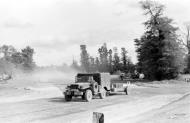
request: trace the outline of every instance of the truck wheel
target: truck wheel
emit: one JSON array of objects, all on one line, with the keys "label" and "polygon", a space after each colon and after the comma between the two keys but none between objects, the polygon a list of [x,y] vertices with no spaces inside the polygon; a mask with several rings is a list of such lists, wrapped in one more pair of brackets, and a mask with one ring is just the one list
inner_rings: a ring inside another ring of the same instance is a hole
[{"label": "truck wheel", "polygon": [[92,100],[92,91],[88,89],[87,91],[86,89],[85,96],[85,100],[89,102],[90,101]]},{"label": "truck wheel", "polygon": [[126,87],[124,91],[126,95],[128,95],[128,91]]},{"label": "truck wheel", "polygon": [[98,83],[96,82],[92,84],[93,88],[92,86],[92,90],[94,93],[98,93]]},{"label": "truck wheel", "polygon": [[100,98],[103,99],[106,97],[106,91],[104,89],[100,94]]},{"label": "truck wheel", "polygon": [[72,100],[72,96],[70,95],[65,95],[65,100],[67,101],[71,101]]}]

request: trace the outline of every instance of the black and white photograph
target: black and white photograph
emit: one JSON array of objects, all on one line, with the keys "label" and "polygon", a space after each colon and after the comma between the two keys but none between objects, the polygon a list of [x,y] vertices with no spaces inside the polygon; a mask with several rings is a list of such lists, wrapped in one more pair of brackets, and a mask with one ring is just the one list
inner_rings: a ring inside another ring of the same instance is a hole
[{"label": "black and white photograph", "polygon": [[190,123],[190,0],[0,0],[0,123]]}]

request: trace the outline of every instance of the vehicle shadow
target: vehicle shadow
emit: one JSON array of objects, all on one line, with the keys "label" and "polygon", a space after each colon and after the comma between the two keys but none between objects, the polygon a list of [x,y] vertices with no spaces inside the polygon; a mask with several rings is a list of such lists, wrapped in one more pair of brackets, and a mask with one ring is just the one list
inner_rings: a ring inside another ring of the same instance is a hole
[{"label": "vehicle shadow", "polygon": [[[86,100],[82,99],[80,98],[82,97],[73,97],[71,101],[65,101],[65,98],[63,97],[53,97],[55,98],[50,98],[49,97],[48,102],[64,103],[71,102],[86,102]],[[111,92],[113,93],[109,93],[109,95],[108,94],[106,98],[109,98],[109,96],[119,95],[127,95],[123,92]],[[99,99],[101,98],[97,95],[92,98],[94,99]]]},{"label": "vehicle shadow", "polygon": [[111,96],[118,95],[126,95],[125,92],[113,92],[108,94],[110,95],[107,97]]},{"label": "vehicle shadow", "polygon": [[52,98],[48,99],[48,102],[52,102],[61,103],[74,102],[85,102],[87,101],[80,99],[82,98],[77,97],[73,97],[71,101],[65,101],[65,98],[63,97],[54,97],[56,98]]},{"label": "vehicle shadow", "polygon": [[55,98],[50,98],[49,97],[48,102],[55,102],[59,103],[66,102],[64,98],[62,97],[53,97]]}]

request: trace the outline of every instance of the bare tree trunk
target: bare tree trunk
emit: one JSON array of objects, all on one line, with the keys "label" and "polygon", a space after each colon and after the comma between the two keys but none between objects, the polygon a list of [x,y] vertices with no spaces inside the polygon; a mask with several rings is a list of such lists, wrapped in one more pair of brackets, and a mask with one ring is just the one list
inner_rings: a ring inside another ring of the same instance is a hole
[{"label": "bare tree trunk", "polygon": [[104,114],[103,113],[93,112],[93,123],[104,123]]}]

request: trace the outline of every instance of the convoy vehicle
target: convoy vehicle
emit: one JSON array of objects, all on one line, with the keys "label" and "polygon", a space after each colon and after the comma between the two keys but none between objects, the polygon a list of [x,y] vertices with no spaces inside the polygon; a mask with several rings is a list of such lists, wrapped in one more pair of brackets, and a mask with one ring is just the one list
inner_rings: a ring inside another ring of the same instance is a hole
[{"label": "convoy vehicle", "polygon": [[127,87],[128,86],[124,87],[120,85],[122,84],[116,83],[111,82],[111,77],[109,73],[79,73],[76,75],[75,82],[76,83],[71,84],[66,87],[66,91],[63,93],[65,96],[65,100],[67,101],[71,101],[72,97],[80,96],[87,101],[91,101],[93,97],[98,95],[101,99],[105,98],[107,94],[108,95],[111,92],[120,91],[124,91],[127,95]]}]

